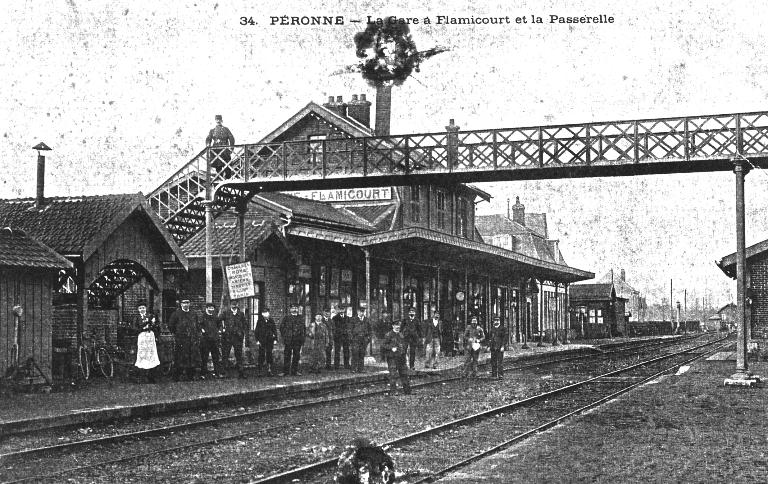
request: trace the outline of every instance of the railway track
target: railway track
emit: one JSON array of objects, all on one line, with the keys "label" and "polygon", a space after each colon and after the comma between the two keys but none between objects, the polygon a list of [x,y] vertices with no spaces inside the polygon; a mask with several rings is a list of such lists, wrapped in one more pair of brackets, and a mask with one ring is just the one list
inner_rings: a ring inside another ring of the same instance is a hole
[{"label": "railway track", "polygon": [[[154,457],[162,453],[174,453],[198,447],[212,446],[223,442],[251,438],[260,434],[267,435],[289,426],[302,426],[308,421],[307,417],[285,421],[278,425],[268,425],[264,422],[275,415],[309,411],[316,408],[355,399],[369,398],[383,394],[387,390],[377,390],[367,392],[311,401],[273,408],[188,422],[97,438],[27,449],[0,455],[0,462],[6,465],[6,472],[11,471],[3,479],[7,482],[21,482],[38,481],[58,475],[78,473],[96,467],[113,465],[123,462]],[[153,447],[147,452],[129,453],[113,452],[110,446],[122,442],[134,442],[151,438],[159,439],[165,445],[161,448]],[[46,464],[35,463],[43,456],[56,457],[65,454],[71,455],[79,465],[66,469],[59,468],[46,474],[34,474],[35,469],[46,468]],[[507,370],[554,364],[558,362],[573,361],[574,356],[517,365],[508,365]],[[215,436],[205,439],[194,436],[186,439],[183,434],[193,429],[206,427],[213,431]],[[663,345],[643,343],[621,350],[615,350],[613,354],[649,350]],[[456,376],[444,378],[415,385],[414,389],[440,384],[446,384],[461,378]],[[222,432],[222,427],[245,427],[239,431]],[[26,471],[12,464],[22,460],[27,461]],[[610,355],[599,354],[590,356],[604,359]],[[99,459],[101,455],[114,456],[108,459]],[[582,359],[591,355],[578,355]],[[674,344],[680,341],[671,341],[666,344]],[[92,449],[101,449],[94,453]],[[169,445],[169,439],[174,445]],[[82,454],[86,456],[78,458]]]},{"label": "railway track", "polygon": [[[454,420],[385,442],[381,445],[389,451],[399,466],[425,468],[438,464],[437,471],[407,473],[397,482],[432,482],[449,473],[454,472],[490,455],[498,452],[584,412],[613,400],[623,394],[676,368],[719,350],[722,346],[706,351],[693,352],[721,342],[726,338],[658,357],[574,383],[518,401]],[[269,476],[254,482],[258,484],[289,482],[332,482],[336,459],[330,459]],[[480,451],[454,461],[444,456],[456,456],[457,440],[463,442],[467,440],[486,443],[487,447]],[[611,381],[611,377],[629,374],[635,381]],[[503,440],[498,436],[514,436]],[[427,438],[430,445],[422,445]],[[448,464],[439,466],[448,459]],[[466,430],[457,432],[458,427]]]}]

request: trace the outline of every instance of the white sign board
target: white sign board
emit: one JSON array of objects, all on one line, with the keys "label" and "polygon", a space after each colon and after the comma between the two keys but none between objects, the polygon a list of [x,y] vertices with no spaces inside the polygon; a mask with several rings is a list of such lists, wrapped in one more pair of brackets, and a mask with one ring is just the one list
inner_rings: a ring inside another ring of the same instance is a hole
[{"label": "white sign board", "polygon": [[253,297],[255,293],[252,270],[250,261],[226,266],[226,275],[227,275],[230,299],[239,299],[247,297]]},{"label": "white sign board", "polygon": [[345,189],[286,192],[291,195],[318,201],[329,202],[371,201],[386,200],[391,200],[392,196],[392,191],[391,187],[383,187],[379,188],[359,188]]}]

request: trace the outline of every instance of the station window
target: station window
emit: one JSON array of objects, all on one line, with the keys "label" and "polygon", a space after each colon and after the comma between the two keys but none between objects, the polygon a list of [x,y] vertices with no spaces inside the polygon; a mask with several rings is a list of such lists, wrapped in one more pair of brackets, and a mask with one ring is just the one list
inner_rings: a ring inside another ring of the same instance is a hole
[{"label": "station window", "polygon": [[420,203],[421,202],[420,195],[420,186],[410,186],[410,199],[411,217],[411,221],[418,223],[420,222],[420,214],[421,210]]},{"label": "station window", "polygon": [[468,237],[468,228],[469,218],[468,213],[469,205],[467,200],[463,198],[459,199],[456,224],[457,228],[456,232],[458,236],[464,237]]},{"label": "station window", "polygon": [[322,141],[328,137],[325,135],[309,135],[307,138],[309,142],[308,145],[308,152],[315,154],[321,153],[323,145]]},{"label": "station window", "polygon": [[445,229],[446,225],[447,213],[446,192],[441,190],[436,190],[436,224],[438,229]]}]

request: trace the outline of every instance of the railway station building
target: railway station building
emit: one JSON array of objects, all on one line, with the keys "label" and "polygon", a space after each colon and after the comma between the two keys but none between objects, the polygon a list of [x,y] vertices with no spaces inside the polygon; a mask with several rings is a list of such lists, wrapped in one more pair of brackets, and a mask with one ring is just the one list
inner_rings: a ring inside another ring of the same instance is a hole
[{"label": "railway station building", "polygon": [[[746,290],[747,302],[745,310],[745,321],[749,323],[746,327],[749,339],[768,339],[768,239],[746,248]],[[724,274],[731,278],[736,279],[736,254],[732,253],[722,258],[717,264]],[[721,318],[728,318],[728,311],[735,315],[735,307],[729,308],[727,304],[720,312]]]},{"label": "railway station building", "polygon": [[616,287],[610,283],[592,283],[588,284],[575,284],[571,286],[570,299],[572,325],[578,328],[582,336],[588,338],[597,338],[612,337],[621,335],[629,336],[629,329],[625,311],[626,299],[617,295]]},{"label": "railway station building", "polygon": [[[490,243],[479,229],[475,205],[491,198],[485,191],[467,184],[426,184],[415,186],[384,186],[360,189],[324,190],[288,193],[261,193],[254,196],[246,211],[244,233],[247,260],[252,263],[256,295],[248,302],[253,326],[260,308],[268,307],[275,320],[285,315],[289,303],[297,303],[306,321],[325,307],[365,306],[380,335],[385,332],[391,319],[401,319],[413,306],[422,321],[437,313],[455,329],[462,329],[471,316],[477,316],[486,327],[493,316],[500,316],[508,326],[513,340],[552,328],[559,317],[563,329],[567,320],[567,287],[574,282],[593,278],[595,274],[566,265],[555,243],[548,242],[548,257],[528,250],[528,245],[503,247]],[[322,106],[312,102],[274,130],[261,142],[318,141],[317,154],[322,155],[322,140],[375,135],[370,126],[370,104],[361,96],[346,105],[339,97]],[[189,264],[189,272],[167,270],[165,305],[173,308],[181,294],[202,305],[205,293],[205,234],[201,230],[181,245]],[[214,303],[225,302],[221,273],[224,266],[236,259],[238,240],[237,214],[226,212],[216,216],[214,246]]]}]

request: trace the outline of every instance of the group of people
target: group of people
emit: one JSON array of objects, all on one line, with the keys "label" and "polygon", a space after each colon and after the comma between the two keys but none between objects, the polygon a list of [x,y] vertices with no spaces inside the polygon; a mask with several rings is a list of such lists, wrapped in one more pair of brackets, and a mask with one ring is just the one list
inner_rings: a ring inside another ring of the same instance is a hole
[{"label": "group of people", "polygon": [[[305,366],[310,373],[320,374],[323,368],[327,370],[344,368],[353,372],[363,372],[366,353],[373,336],[372,324],[366,314],[366,307],[361,305],[355,315],[352,306],[340,307],[334,316],[327,306],[306,325],[298,305],[292,304],[278,327],[267,308],[261,308],[253,333],[253,341],[257,347],[250,349],[257,355],[257,370],[259,374],[274,375],[273,349],[280,338],[284,344],[282,376],[301,375],[299,368],[303,354]],[[198,371],[201,377],[223,377],[230,353],[234,352],[238,378],[245,378],[243,348],[248,338],[249,326],[237,300],[231,301],[227,309],[218,315],[214,304],[207,302],[203,315],[191,310],[190,299],[180,300],[180,308],[171,315],[167,327],[175,337],[174,366],[176,380],[193,379]],[[409,394],[408,370],[415,371],[418,347],[423,347],[426,354],[425,369],[436,369],[440,358],[441,342],[446,335],[443,323],[437,314],[423,323],[417,318],[415,308],[411,308],[406,318],[392,323],[380,346],[382,361],[387,362],[392,390],[396,390],[396,381],[400,379],[403,391]],[[477,317],[472,317],[460,337],[466,359],[463,372],[466,377],[476,376],[479,353],[484,344],[490,347],[492,376],[499,379],[503,377],[502,361],[508,333],[497,316],[487,335]],[[140,300],[134,327],[138,331],[136,367],[147,374],[149,381],[155,381],[154,369],[160,364],[157,354],[156,340],[160,327],[156,317],[148,313],[146,303]],[[208,368],[209,358],[213,366],[213,373]]]},{"label": "group of people", "polygon": [[283,375],[301,375],[299,368],[301,349],[305,347],[306,362],[310,372],[320,374],[323,367],[327,370],[339,370],[341,366],[354,372],[363,372],[365,355],[373,335],[372,327],[364,306],[359,307],[356,315],[353,314],[353,307],[340,307],[338,313],[332,317],[329,307],[324,308],[322,312],[315,315],[309,326],[305,327],[303,320],[298,314],[299,306],[290,305],[290,314],[281,322],[280,330],[285,346],[284,354]]}]

